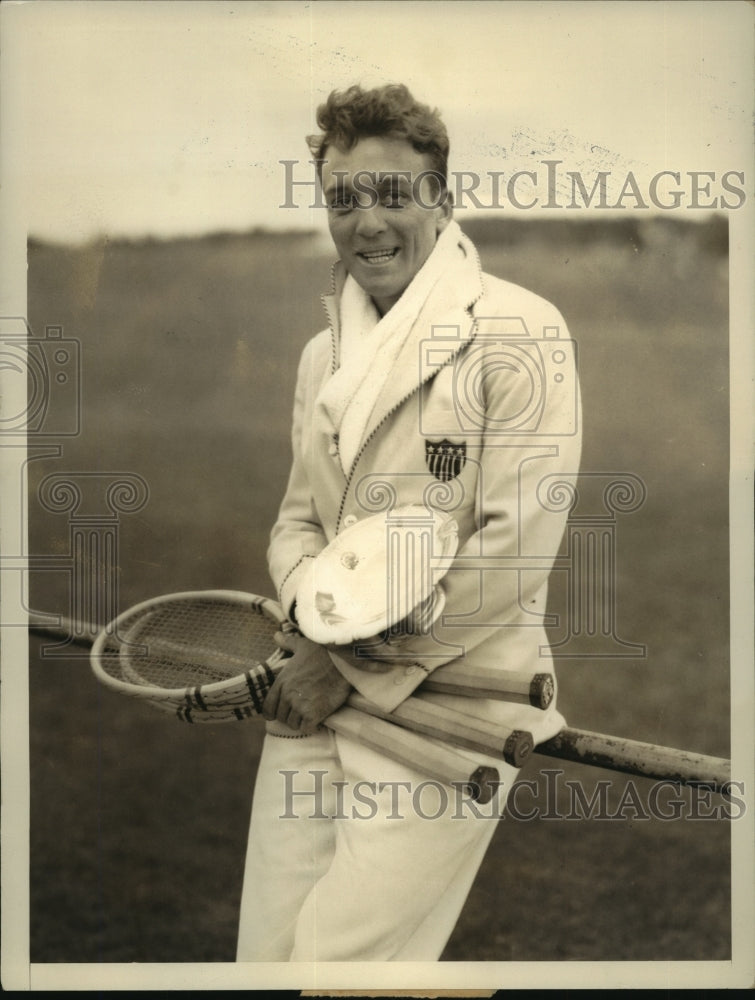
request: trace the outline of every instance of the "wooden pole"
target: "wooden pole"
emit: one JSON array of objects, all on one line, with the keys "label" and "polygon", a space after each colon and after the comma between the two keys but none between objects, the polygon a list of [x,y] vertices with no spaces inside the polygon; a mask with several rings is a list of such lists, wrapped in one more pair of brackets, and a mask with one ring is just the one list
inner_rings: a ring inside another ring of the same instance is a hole
[{"label": "wooden pole", "polygon": [[730,760],[692,752],[578,729],[565,728],[550,740],[536,746],[534,752],[541,755],[660,780],[668,780],[684,784],[697,784],[727,795],[731,777]]},{"label": "wooden pole", "polygon": [[474,800],[486,805],[492,798],[500,781],[499,772],[493,766],[480,764],[476,766],[450,746],[430,742],[418,733],[398,727],[391,722],[346,705],[336,711],[325,720],[324,725],[416,770],[420,771],[444,784],[451,786],[459,786]]},{"label": "wooden pole", "polygon": [[389,713],[355,691],[349,696],[347,704],[358,710],[453,745],[504,760],[512,766],[520,768],[533,748],[533,740],[530,733],[520,730],[509,730],[468,716],[460,712],[411,695]]}]

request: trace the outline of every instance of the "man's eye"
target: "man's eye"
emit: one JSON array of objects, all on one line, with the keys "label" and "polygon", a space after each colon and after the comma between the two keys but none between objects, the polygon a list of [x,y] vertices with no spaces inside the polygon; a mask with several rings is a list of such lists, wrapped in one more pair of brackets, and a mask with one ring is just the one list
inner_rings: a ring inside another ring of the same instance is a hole
[{"label": "man's eye", "polygon": [[404,192],[396,190],[388,192],[382,197],[382,203],[384,207],[398,209],[405,207],[409,202],[410,198],[411,197]]},{"label": "man's eye", "polygon": [[355,200],[353,195],[338,195],[331,200],[328,206],[331,210],[339,212],[345,212],[351,210],[355,205]]}]

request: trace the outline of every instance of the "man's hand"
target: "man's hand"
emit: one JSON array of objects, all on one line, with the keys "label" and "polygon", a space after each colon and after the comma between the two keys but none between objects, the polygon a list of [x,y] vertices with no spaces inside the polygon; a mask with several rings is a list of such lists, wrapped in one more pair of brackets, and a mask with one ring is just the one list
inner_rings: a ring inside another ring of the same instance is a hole
[{"label": "man's hand", "polygon": [[264,702],[262,715],[269,720],[275,719],[291,728],[304,732],[313,731],[320,723],[345,702],[352,690],[351,686],[334,666],[325,648],[316,644],[304,636],[297,633],[277,633],[274,639],[280,648],[289,651],[292,655],[281,669]]}]

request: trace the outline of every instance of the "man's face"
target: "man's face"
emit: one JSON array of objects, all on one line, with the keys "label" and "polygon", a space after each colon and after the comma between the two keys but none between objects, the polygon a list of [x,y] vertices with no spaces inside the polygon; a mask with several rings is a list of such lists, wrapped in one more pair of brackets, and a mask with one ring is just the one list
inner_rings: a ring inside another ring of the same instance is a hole
[{"label": "man's face", "polygon": [[383,315],[393,306],[429,256],[439,235],[451,218],[451,203],[446,199],[439,205],[437,182],[431,176],[419,177],[431,168],[429,157],[416,151],[404,138],[369,137],[361,140],[348,152],[329,145],[324,155],[327,161],[322,167],[322,186],[328,210],[329,228],[340,258],[357,283],[370,295]]}]

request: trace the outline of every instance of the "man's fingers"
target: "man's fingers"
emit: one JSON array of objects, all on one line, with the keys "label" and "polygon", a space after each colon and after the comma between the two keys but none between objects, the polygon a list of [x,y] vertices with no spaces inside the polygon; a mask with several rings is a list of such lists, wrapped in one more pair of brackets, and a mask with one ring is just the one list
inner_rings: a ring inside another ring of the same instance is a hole
[{"label": "man's fingers", "polygon": [[268,692],[264,702],[262,712],[263,716],[266,720],[270,721],[276,718],[282,689],[281,684],[281,677],[279,676],[274,682]]},{"label": "man's fingers", "polygon": [[302,716],[299,712],[292,708],[289,712],[286,719],[286,725],[290,728],[296,730],[300,729],[302,725]]},{"label": "man's fingers", "polygon": [[[296,716],[299,724],[301,721],[301,714],[293,707],[291,695],[284,691],[281,696],[278,702],[276,714],[276,720],[284,724],[290,725],[289,718]],[[290,728],[296,728],[295,725]]]},{"label": "man's fingers", "polygon": [[274,636],[277,644],[294,654],[283,665],[270,690],[263,705],[263,715],[268,721],[275,719],[281,723],[302,732],[310,732],[317,728],[326,717],[347,699],[351,687],[338,671],[325,650],[299,634],[287,635],[280,631]]},{"label": "man's fingers", "polygon": [[293,653],[296,651],[297,645],[299,638],[298,634],[294,632],[287,632],[277,631],[274,636],[274,641],[279,648],[285,651]]}]

